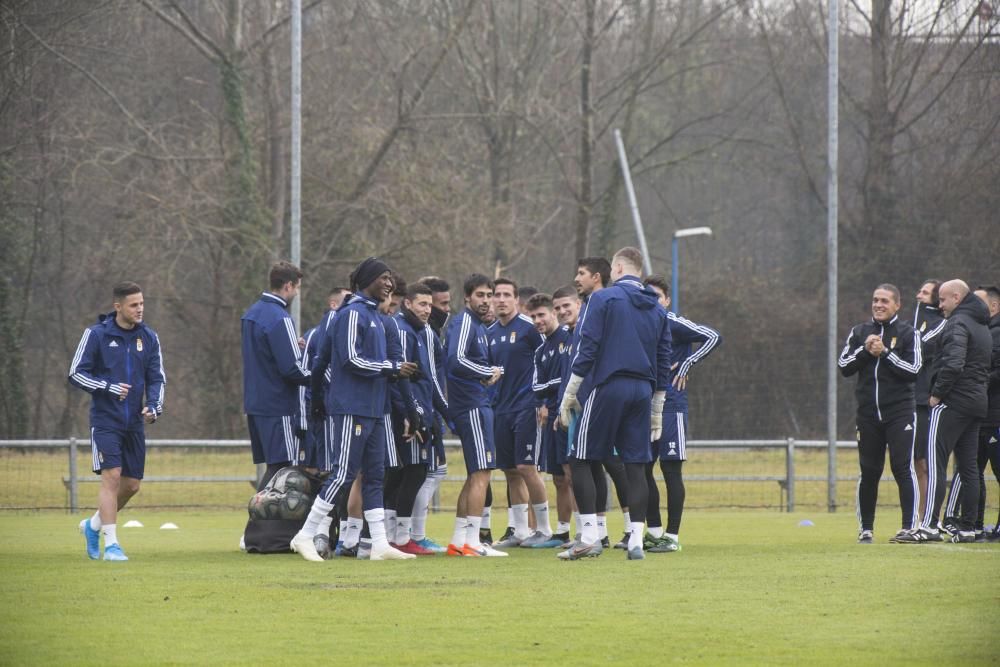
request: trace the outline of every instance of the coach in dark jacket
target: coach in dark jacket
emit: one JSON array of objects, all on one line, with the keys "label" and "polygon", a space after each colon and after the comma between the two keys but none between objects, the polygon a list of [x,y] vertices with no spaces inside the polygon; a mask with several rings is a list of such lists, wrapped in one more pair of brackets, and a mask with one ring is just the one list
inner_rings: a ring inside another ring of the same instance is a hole
[{"label": "coach in dark jacket", "polygon": [[[992,351],[988,385],[988,409],[987,416],[980,426],[977,462],[980,486],[979,503],[975,527],[978,539],[979,532],[983,530],[987,491],[985,483],[985,470],[988,460],[991,465],[995,477],[1000,481],[1000,288],[994,286],[979,286],[974,294],[986,304],[990,314],[989,328],[992,340]],[[1000,516],[991,538],[992,540],[1000,539]]]},{"label": "coach in dark jacket", "polygon": [[915,508],[917,481],[912,464],[914,424],[914,384],[922,364],[920,337],[910,325],[898,317],[900,302],[899,290],[891,284],[882,284],[875,288],[872,299],[872,319],[853,328],[837,363],[845,377],[857,374],[857,432],[860,475],[858,493],[859,543],[872,543],[879,482],[884,468],[887,447],[891,467],[898,489],[902,514],[902,527],[890,541],[896,542],[909,535],[917,520]]},{"label": "coach in dark jacket", "polygon": [[936,525],[945,492],[946,467],[949,456],[954,451],[964,491],[962,499],[962,515],[957,533],[951,541],[970,542],[975,540],[973,525],[977,511],[979,484],[976,459],[979,425],[987,416],[988,408],[987,385],[991,363],[992,341],[988,326],[989,312],[984,303],[971,292],[967,284],[959,279],[945,282],[940,288],[940,307],[948,321],[941,333],[929,402],[931,409],[930,437],[935,444],[928,452],[929,479],[927,500],[921,528],[917,536],[932,541],[941,541]]}]

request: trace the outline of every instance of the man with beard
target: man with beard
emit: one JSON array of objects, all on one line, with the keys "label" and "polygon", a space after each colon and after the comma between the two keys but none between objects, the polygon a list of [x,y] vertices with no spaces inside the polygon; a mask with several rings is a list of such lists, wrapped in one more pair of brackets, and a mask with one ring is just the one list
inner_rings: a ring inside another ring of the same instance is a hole
[{"label": "man with beard", "polygon": [[916,294],[916,307],[912,326],[921,336],[921,350],[923,362],[914,387],[916,414],[916,425],[914,443],[914,464],[918,481],[919,495],[917,506],[919,514],[925,503],[928,474],[927,460],[928,444],[929,408],[928,403],[937,337],[944,325],[944,320],[938,307],[938,291],[941,281],[934,279],[926,279]]}]

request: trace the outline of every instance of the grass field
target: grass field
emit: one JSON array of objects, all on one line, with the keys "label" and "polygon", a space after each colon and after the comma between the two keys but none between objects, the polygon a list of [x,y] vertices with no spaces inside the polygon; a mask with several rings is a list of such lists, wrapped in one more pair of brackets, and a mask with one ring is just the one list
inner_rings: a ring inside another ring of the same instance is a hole
[{"label": "grass field", "polygon": [[[376,563],[341,559],[309,564],[295,555],[251,556],[236,549],[246,514],[238,512],[168,512],[136,509],[124,513],[121,521],[139,518],[147,527],[120,531],[130,563],[89,562],[75,527],[80,517],[62,513],[0,514],[5,539],[0,546],[0,664],[178,664],[182,663],[373,664],[746,664],[997,664],[1000,632],[1000,544],[888,545],[898,511],[880,511],[876,545],[857,546],[854,515],[698,511],[686,513],[682,552],[628,562],[621,551],[608,551],[599,559],[569,563],[556,561],[553,551],[519,550],[508,559],[451,559],[438,556],[409,561]],[[431,517],[431,536],[445,538],[452,519],[442,514]],[[180,531],[157,530],[164,520],[178,523]],[[802,518],[814,520],[814,527],[799,527]]]}]

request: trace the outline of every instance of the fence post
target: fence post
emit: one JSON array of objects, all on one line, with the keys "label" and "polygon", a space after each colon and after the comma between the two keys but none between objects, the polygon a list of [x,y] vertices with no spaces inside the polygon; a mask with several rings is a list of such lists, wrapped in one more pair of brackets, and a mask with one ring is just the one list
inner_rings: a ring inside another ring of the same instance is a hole
[{"label": "fence post", "polygon": [[795,508],[795,465],[794,461],[795,447],[795,442],[793,438],[788,438],[786,446],[786,480],[787,502],[787,512],[794,512]]},{"label": "fence post", "polygon": [[77,458],[77,440],[74,436],[69,439],[69,478],[70,482],[69,489],[69,496],[70,511],[75,514],[78,510],[78,481]]}]

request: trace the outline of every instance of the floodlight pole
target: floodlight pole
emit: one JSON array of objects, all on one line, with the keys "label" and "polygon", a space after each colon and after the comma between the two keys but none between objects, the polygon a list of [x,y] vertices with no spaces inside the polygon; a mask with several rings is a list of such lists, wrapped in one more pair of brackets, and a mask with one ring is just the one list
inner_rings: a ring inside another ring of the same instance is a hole
[{"label": "floodlight pole", "polygon": [[679,246],[678,239],[686,237],[704,235],[710,237],[713,233],[710,227],[703,226],[699,227],[680,229],[675,231],[672,238],[671,283],[671,313],[680,314],[679,301]]},{"label": "floodlight pole", "polygon": [[648,274],[652,273],[652,266],[636,198],[624,145],[620,130],[616,129],[613,131],[621,169],[630,205],[631,212],[640,246],[644,264],[644,271]]},{"label": "floodlight pole", "polygon": [[836,458],[837,436],[837,316],[838,260],[838,142],[839,120],[838,110],[839,96],[839,0],[828,0],[828,143],[827,166],[827,233],[828,267],[827,396],[828,474],[828,512],[835,512],[837,507],[837,465]]},{"label": "floodlight pole", "polygon": [[[291,0],[291,120],[290,219],[291,263],[301,268],[301,94],[302,28],[302,9],[301,0]],[[297,332],[301,332],[301,297],[293,301],[291,307],[291,315]]]}]

